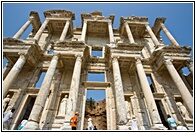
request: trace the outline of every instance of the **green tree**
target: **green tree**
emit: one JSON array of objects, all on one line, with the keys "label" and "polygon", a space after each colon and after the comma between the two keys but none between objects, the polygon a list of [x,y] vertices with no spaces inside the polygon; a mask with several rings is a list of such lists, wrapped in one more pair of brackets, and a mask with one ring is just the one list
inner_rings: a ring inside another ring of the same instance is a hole
[{"label": "green tree", "polygon": [[91,97],[89,98],[87,98],[86,103],[86,107],[90,109],[92,111],[95,106],[95,104],[94,106],[95,100]]}]

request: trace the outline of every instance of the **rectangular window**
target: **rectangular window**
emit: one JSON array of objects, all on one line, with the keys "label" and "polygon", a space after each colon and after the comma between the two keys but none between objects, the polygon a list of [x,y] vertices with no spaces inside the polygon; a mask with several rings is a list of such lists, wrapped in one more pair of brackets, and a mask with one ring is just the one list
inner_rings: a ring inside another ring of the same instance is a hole
[{"label": "rectangular window", "polygon": [[93,81],[97,82],[95,81],[100,82],[105,82],[105,78],[104,75],[105,77],[104,73],[88,73],[88,81]]},{"label": "rectangular window", "polygon": [[102,47],[92,47],[92,51],[91,55],[94,56],[102,57],[103,56],[102,53]]}]

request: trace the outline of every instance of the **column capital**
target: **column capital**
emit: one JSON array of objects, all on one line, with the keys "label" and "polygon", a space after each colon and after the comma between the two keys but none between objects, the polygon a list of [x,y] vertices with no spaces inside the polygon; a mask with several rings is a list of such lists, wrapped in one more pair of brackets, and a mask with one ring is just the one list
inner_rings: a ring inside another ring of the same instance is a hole
[{"label": "column capital", "polygon": [[163,63],[166,65],[172,65],[172,63],[173,59],[163,59]]},{"label": "column capital", "polygon": [[112,56],[111,59],[112,57],[112,61],[119,61],[117,60],[121,57],[119,56]]},{"label": "column capital", "polygon": [[34,16],[30,16],[28,20],[31,21],[35,18]]},{"label": "column capital", "polygon": [[81,57],[82,59],[82,55],[80,54],[75,54],[76,59],[77,57]]},{"label": "column capital", "polygon": [[29,53],[23,52],[19,52],[18,55],[20,55],[20,58],[27,58],[28,54]]},{"label": "column capital", "polygon": [[83,56],[80,54],[76,54],[75,56],[77,61],[82,61]]},{"label": "column capital", "polygon": [[53,53],[53,58],[55,55],[58,59],[61,55],[60,53]]},{"label": "column capital", "polygon": [[159,23],[161,27],[165,27],[164,23],[161,22]]},{"label": "column capital", "polygon": [[42,25],[45,23],[47,23],[52,19],[48,18],[45,18],[45,19]]},{"label": "column capital", "polygon": [[136,63],[137,64],[142,64],[141,59],[141,57],[135,57],[134,60]]},{"label": "column capital", "polygon": [[127,21],[124,22],[125,26],[126,25],[130,23]]},{"label": "column capital", "polygon": [[84,19],[83,22],[83,23],[87,23],[88,20]]},{"label": "column capital", "polygon": [[145,26],[149,26],[149,24],[144,24]]},{"label": "column capital", "polygon": [[112,21],[110,20],[108,20],[108,24],[112,25]]}]

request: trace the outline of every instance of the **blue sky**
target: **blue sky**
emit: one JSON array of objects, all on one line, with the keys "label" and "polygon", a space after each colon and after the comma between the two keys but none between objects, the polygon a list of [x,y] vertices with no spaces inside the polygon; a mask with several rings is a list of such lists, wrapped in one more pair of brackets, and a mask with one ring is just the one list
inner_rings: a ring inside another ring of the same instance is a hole
[{"label": "blue sky", "polygon": [[[193,14],[193,3],[183,2],[179,3],[175,2],[148,2],[144,3],[138,2],[140,3],[132,2],[115,2],[99,3],[101,2],[95,3],[90,2],[72,3],[68,2],[64,3],[62,2],[52,3],[46,2],[48,3],[35,2],[37,3],[21,3],[17,2],[13,3],[9,2],[7,3],[3,3],[2,8],[3,13],[2,19],[3,25],[2,23],[3,32],[2,37],[13,37],[15,34],[22,26],[28,19],[30,12],[34,11],[38,12],[42,23],[44,22],[44,17],[43,12],[47,10],[60,9],[67,10],[71,11],[75,13],[75,20],[73,21],[74,27],[81,26],[81,18],[80,14],[83,12],[90,13],[96,10],[102,11],[103,16],[109,17],[111,14],[115,14],[115,16],[113,28],[118,28],[120,23],[120,16],[127,17],[134,15],[141,17],[143,16],[148,18],[149,23],[151,28],[153,26],[154,22],[157,17],[166,17],[165,25],[166,27],[181,46],[189,46],[193,48],[191,54],[193,58],[194,54],[193,40],[194,36],[194,29],[193,24],[195,20],[195,14]],[[26,38],[30,32],[32,27],[30,26],[25,32],[21,38]],[[162,38],[166,45],[171,44],[162,32]],[[3,61],[3,68],[6,62]],[[97,97],[92,97],[95,98],[97,101]],[[89,91],[89,95],[91,95]]]}]

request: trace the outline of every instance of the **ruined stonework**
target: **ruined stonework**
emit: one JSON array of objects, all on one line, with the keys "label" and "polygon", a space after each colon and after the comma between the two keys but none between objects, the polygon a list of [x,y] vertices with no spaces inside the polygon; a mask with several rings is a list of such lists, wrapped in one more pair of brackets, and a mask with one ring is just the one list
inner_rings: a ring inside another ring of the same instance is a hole
[{"label": "ruined stonework", "polygon": [[[13,37],[3,39],[3,55],[8,61],[3,71],[3,99],[5,99],[3,107],[5,114],[11,109],[15,107],[14,119],[11,120],[10,130],[16,130],[23,119],[28,119],[28,122],[22,130],[71,130],[69,121],[76,111],[80,112],[77,130],[83,130],[85,123],[85,115],[86,93],[88,89],[92,89],[96,90],[100,89],[105,90],[106,99],[105,100],[105,121],[107,130],[130,130],[130,124],[127,122],[135,116],[137,121],[139,130],[167,130],[171,129],[167,122],[167,114],[171,115],[176,121],[180,121],[190,130],[194,130],[193,123],[193,64],[190,53],[192,49],[188,46],[183,46],[176,41],[164,24],[166,18],[156,18],[155,22],[152,28],[149,25],[147,17],[130,16],[120,18],[120,24],[119,28],[114,29],[113,26],[115,15],[102,16],[102,12],[97,11],[81,14],[82,23],[81,27],[73,27],[73,22],[75,19],[75,15],[72,11],[60,10],[49,10],[44,12],[45,21],[41,24],[38,13],[34,11],[30,12],[29,18]],[[91,82],[87,80],[89,73],[103,73],[105,78],[103,82]],[[26,39],[19,39],[29,25],[32,25],[33,29]],[[160,35],[161,30],[167,36],[171,43],[170,45],[165,45]],[[63,97],[67,97],[65,107],[62,114],[58,115],[62,108],[60,107]],[[41,87],[35,87],[43,71],[45,75]],[[190,70],[190,75],[183,75],[182,70],[185,66]],[[93,51],[97,51],[101,52],[101,56],[92,55]]]}]

